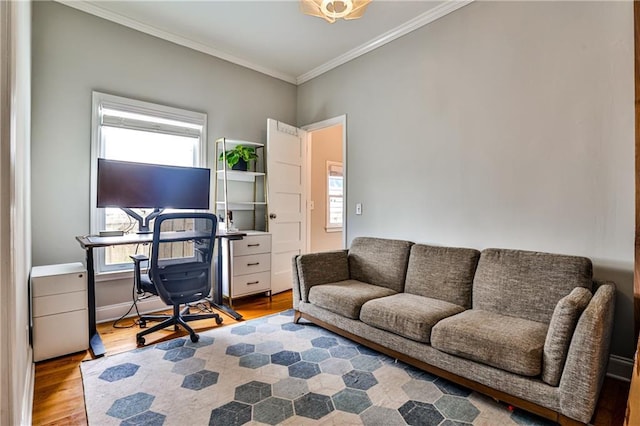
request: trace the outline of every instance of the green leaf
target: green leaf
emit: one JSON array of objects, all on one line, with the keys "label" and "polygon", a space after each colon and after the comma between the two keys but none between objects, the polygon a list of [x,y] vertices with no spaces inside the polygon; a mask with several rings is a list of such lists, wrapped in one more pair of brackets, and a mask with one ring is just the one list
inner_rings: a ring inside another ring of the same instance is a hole
[{"label": "green leaf", "polygon": [[252,147],[241,145],[237,145],[232,149],[220,154],[219,159],[221,161],[223,161],[225,156],[229,167],[233,167],[241,158],[247,162],[258,158],[254,147]]}]

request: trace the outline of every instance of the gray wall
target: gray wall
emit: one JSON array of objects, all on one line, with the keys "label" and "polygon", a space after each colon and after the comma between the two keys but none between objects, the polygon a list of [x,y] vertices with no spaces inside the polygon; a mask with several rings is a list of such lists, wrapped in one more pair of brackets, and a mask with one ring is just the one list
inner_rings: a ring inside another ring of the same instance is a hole
[{"label": "gray wall", "polygon": [[[73,236],[89,233],[91,91],[95,90],[207,113],[209,141],[221,136],[265,142],[266,138],[266,119],[270,117],[290,123],[295,122],[296,86],[204,54],[156,38],[56,3],[48,2],[33,2],[33,114],[32,139],[33,265],[84,261],[84,254]],[[131,281],[98,283],[98,306],[130,300]]]},{"label": "gray wall", "polygon": [[[348,241],[361,234],[410,239],[419,242],[481,248],[496,246],[586,255],[594,260],[597,278],[614,279],[620,288],[612,353],[631,358],[633,352],[632,297],[634,212],[633,22],[631,2],[477,2],[298,87],[138,32],[55,3],[33,3],[32,183],[33,265],[83,260],[83,253],[72,237],[89,232],[90,91],[95,90],[209,113],[209,137],[225,136],[264,141],[267,116],[293,123],[302,125],[347,113],[348,126]],[[129,298],[130,281],[100,283],[98,305],[122,302]],[[354,216],[354,203],[363,202],[363,216]]]},{"label": "gray wall", "polygon": [[[619,291],[612,353],[630,358],[633,353],[633,325],[632,296],[634,219],[634,135],[633,6],[631,2],[475,2],[433,23],[298,87],[298,125],[303,125],[347,113],[348,242],[359,234],[406,239],[418,242],[480,248],[503,247],[586,255],[594,260],[596,277],[616,280]],[[354,203],[363,202],[363,215],[354,215]]]}]

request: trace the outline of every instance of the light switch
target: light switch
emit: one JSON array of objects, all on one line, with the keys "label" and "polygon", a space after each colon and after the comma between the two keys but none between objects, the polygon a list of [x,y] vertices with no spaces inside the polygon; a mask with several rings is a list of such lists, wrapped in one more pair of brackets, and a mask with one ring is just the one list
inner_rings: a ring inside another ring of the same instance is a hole
[{"label": "light switch", "polygon": [[356,209],[355,214],[357,215],[361,215],[362,213],[362,203],[356,203],[355,208]]}]

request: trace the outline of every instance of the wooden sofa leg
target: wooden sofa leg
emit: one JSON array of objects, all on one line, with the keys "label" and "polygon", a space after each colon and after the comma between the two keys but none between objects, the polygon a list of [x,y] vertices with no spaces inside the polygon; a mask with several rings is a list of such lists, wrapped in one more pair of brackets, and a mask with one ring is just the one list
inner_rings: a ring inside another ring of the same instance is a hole
[{"label": "wooden sofa leg", "polygon": [[302,317],[301,312],[297,310],[295,310],[294,313],[294,318],[293,322],[297,324]]}]

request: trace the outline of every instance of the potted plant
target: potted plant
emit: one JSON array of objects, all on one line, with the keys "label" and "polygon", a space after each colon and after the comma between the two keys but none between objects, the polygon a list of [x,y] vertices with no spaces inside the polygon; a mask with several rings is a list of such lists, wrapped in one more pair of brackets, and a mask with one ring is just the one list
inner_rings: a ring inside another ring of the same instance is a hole
[{"label": "potted plant", "polygon": [[237,146],[220,154],[219,159],[220,161],[224,161],[225,157],[228,166],[233,170],[239,170],[246,171],[248,168],[248,162],[258,158],[254,147],[242,145],[237,145]]}]

